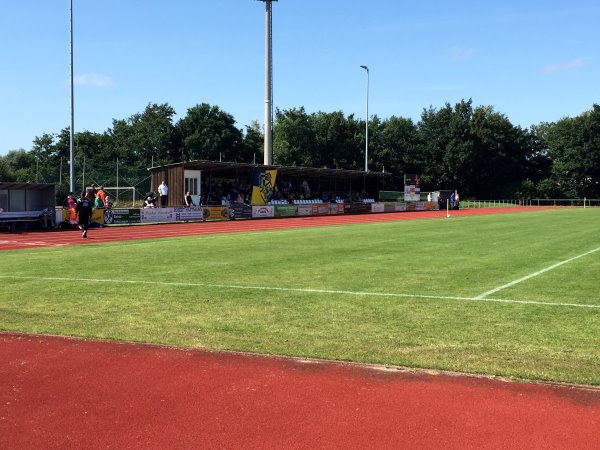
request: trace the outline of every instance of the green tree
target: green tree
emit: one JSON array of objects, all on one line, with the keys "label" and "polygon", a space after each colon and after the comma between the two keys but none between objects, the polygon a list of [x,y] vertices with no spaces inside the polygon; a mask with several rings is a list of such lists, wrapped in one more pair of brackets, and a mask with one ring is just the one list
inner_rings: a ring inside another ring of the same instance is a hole
[{"label": "green tree", "polygon": [[193,160],[197,159],[210,160],[219,160],[235,162],[242,161],[247,162],[242,152],[244,150],[243,141],[243,133],[235,127],[235,121],[233,116],[221,110],[217,107],[203,103],[188,109],[186,116],[176,124],[181,154],[184,159]]},{"label": "green tree", "polygon": [[375,143],[375,156],[372,170],[391,172],[396,180],[396,184],[402,186],[400,181],[405,173],[411,173],[424,174],[424,158],[420,151],[418,129],[411,119],[400,118],[393,116],[381,123],[380,127],[373,132]]},{"label": "green tree", "polygon": [[464,169],[470,189],[480,197],[492,198],[497,197],[503,198],[512,197],[521,185],[526,173],[528,150],[525,134],[521,128],[513,126],[504,115],[494,111],[491,106],[475,108],[473,113],[471,130],[474,141],[472,153],[464,165]]},{"label": "green tree", "polygon": [[463,100],[452,107],[448,104],[439,110],[430,109],[423,112],[421,120],[418,125],[421,149],[424,160],[422,173],[430,176],[433,183],[444,189],[457,189],[465,195],[482,198],[503,197],[510,197],[519,189],[526,178],[529,162],[540,155],[530,135],[518,127],[514,127],[504,115],[494,111],[492,106],[481,106],[473,109],[471,100],[467,101]]},{"label": "green tree", "polygon": [[263,149],[264,137],[260,125],[257,121],[253,121],[250,126],[246,126],[246,131],[243,137],[242,146],[242,151],[240,152],[241,162],[248,162],[246,163],[255,162],[261,164],[264,160],[264,153]]},{"label": "green tree", "polygon": [[341,111],[331,113],[319,112],[315,114],[311,114],[309,118],[309,123],[312,129],[315,141],[313,158],[316,167],[321,167],[345,169],[355,168],[355,165],[361,153],[364,155],[364,149],[356,139],[356,133],[359,126],[352,115],[347,119]]},{"label": "green tree", "polygon": [[303,166],[312,167],[318,164],[318,153],[316,149],[316,139],[314,130],[309,116],[303,107],[297,109],[295,108],[286,111],[276,110],[274,125],[273,159],[276,164],[291,166]]},{"label": "green tree", "polygon": [[142,113],[137,113],[124,120],[113,120],[112,128],[106,133],[109,139],[103,143],[109,147],[100,153],[105,161],[114,161],[118,158],[126,164],[135,167],[149,167],[153,161],[155,165],[169,163],[173,161],[174,138],[175,128],[172,121],[176,111],[168,104],[157,104],[149,103]]},{"label": "green tree", "polygon": [[10,182],[15,181],[15,176],[14,176],[12,168],[6,158],[7,157],[0,156],[0,182]]},{"label": "green tree", "polygon": [[600,105],[594,104],[592,109],[574,118],[564,118],[547,127],[545,137],[548,148],[548,154],[552,161],[552,178],[559,187],[563,195],[569,197],[600,197]]},{"label": "green tree", "polygon": [[456,124],[452,125],[455,113],[451,105],[447,103],[442,109],[434,109],[433,107],[423,110],[420,120],[417,125],[418,129],[420,148],[420,153],[423,159],[423,170],[422,174],[427,174],[430,178],[432,185],[439,189],[460,188],[456,184],[454,178],[456,173],[449,160],[457,159],[447,154],[449,149],[452,145],[454,138],[452,130],[457,128]]},{"label": "green tree", "polygon": [[35,156],[30,152],[29,152],[22,149],[10,151],[4,158],[5,163],[9,168],[9,173],[12,172],[13,181],[27,183],[33,183],[37,182],[37,175],[38,165]]}]

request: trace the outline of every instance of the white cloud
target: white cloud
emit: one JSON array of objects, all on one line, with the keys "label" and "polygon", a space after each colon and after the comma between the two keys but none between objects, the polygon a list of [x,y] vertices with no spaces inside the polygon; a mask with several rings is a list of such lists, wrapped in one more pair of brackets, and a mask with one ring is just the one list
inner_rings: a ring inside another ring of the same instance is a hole
[{"label": "white cloud", "polygon": [[580,59],[574,59],[562,64],[553,64],[547,65],[544,69],[544,73],[554,73],[564,71],[579,70],[585,66],[584,60]]},{"label": "white cloud", "polygon": [[105,88],[112,87],[114,84],[113,80],[108,76],[100,74],[90,73],[92,74],[85,74],[78,76],[74,77],[74,83],[81,86],[89,86],[94,87]]},{"label": "white cloud", "polygon": [[468,61],[468,60],[472,59],[477,52],[477,49],[473,48],[452,47],[450,50],[450,55],[452,60],[456,62]]}]

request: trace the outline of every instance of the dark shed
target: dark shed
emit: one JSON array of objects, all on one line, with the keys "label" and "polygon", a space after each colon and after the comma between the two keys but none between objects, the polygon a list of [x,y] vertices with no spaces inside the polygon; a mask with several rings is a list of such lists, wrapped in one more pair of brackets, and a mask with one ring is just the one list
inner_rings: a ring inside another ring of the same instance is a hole
[{"label": "dark shed", "polygon": [[26,183],[0,182],[0,209],[6,212],[15,212],[38,211],[55,204],[55,184]]}]

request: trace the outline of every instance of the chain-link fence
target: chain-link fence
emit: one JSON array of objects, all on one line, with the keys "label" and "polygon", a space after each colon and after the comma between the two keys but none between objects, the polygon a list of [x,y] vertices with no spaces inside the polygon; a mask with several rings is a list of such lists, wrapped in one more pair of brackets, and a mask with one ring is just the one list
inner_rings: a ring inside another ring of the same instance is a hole
[{"label": "chain-link fence", "polygon": [[[93,183],[99,186],[110,187],[114,206],[130,207],[134,204],[142,204],[146,192],[150,190],[151,180],[149,172],[145,169],[134,169],[116,165],[114,169],[87,169],[75,173],[75,193],[76,197],[80,192]],[[57,205],[61,205],[70,191],[70,176],[67,168],[56,167],[37,170],[34,182],[41,183],[54,183],[56,187],[56,199]]]}]

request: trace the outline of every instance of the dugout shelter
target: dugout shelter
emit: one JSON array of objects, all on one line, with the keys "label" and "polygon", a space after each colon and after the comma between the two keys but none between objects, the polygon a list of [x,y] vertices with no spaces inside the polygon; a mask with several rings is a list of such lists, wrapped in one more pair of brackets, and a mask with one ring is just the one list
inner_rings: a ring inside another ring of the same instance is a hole
[{"label": "dugout shelter", "polygon": [[43,209],[55,204],[55,185],[46,183],[30,183],[0,182],[0,225],[8,225],[13,231],[19,225],[23,225],[29,222],[34,223],[39,223],[41,213]]}]

